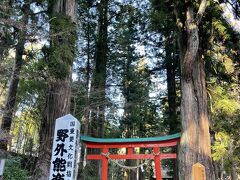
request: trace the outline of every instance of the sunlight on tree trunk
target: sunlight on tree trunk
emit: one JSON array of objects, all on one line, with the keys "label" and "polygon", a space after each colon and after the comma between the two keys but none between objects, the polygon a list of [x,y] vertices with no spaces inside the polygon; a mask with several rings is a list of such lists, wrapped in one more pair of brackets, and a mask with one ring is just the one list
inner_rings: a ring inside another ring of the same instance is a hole
[{"label": "sunlight on tree trunk", "polygon": [[190,2],[187,3],[186,20],[187,44],[185,53],[184,57],[181,62],[182,75],[181,84],[181,90],[182,94],[181,107],[182,134],[179,153],[179,176],[180,180],[192,180],[192,165],[199,162],[205,166],[206,170],[206,175],[207,179],[214,179],[213,167],[211,157],[211,150],[210,139],[209,126],[207,97],[205,77],[204,66],[204,62],[202,58],[202,54],[199,47],[199,36],[198,27],[202,16],[205,11],[206,1],[203,0],[200,6],[196,19],[194,19],[194,12],[193,7]]}]

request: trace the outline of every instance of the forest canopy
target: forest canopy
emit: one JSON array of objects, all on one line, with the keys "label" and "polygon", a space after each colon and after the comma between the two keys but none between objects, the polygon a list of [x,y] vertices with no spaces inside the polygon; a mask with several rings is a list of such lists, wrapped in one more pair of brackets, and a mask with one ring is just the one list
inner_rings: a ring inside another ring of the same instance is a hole
[{"label": "forest canopy", "polygon": [[[7,159],[3,179],[35,179],[44,180],[48,179],[55,119],[70,113],[78,119],[81,125],[81,134],[99,138],[136,138],[153,137],[181,133],[181,141],[178,149],[178,163],[172,160],[161,161],[165,177],[192,180],[192,165],[199,162],[206,167],[206,178],[211,180],[228,178],[236,180],[240,177],[240,136],[239,132],[240,106],[240,7],[239,0],[176,0],[170,1],[144,0],[6,0],[1,0],[0,7],[0,159]],[[128,170],[109,162],[109,179],[139,180],[153,179],[155,175],[153,165],[150,163],[134,170]],[[86,161],[86,152],[82,144],[78,174],[78,179],[99,179],[101,164],[91,161]],[[120,162],[126,166],[138,166],[144,160],[124,160]],[[150,153],[149,148],[135,149],[135,153]],[[163,152],[177,152],[175,148],[164,148]]]}]

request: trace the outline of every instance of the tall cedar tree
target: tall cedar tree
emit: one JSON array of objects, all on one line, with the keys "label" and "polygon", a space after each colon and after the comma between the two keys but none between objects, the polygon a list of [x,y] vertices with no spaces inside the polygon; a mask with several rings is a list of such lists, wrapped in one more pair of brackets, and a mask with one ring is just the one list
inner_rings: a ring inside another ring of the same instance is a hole
[{"label": "tall cedar tree", "polygon": [[[177,24],[179,28],[179,39],[181,59],[181,114],[182,134],[179,153],[179,179],[188,180],[192,179],[192,165],[199,162],[205,166],[206,172],[206,179],[215,179],[211,157],[211,151],[209,127],[208,109],[206,85],[205,78],[203,52],[200,42],[201,33],[199,30],[201,26],[201,21],[207,6],[207,0],[203,0],[199,3],[194,3],[191,1],[186,0],[184,3],[180,2],[175,7],[175,12]],[[182,18],[182,13],[186,16]]]},{"label": "tall cedar tree", "polygon": [[[96,45],[94,58],[95,62],[95,67],[94,67],[92,83],[90,94],[90,100],[91,122],[89,128],[88,134],[93,135],[91,136],[103,137],[104,135],[104,119],[105,121],[104,113],[105,105],[106,107],[105,89],[107,69],[107,63],[108,41],[108,0],[101,0],[97,5],[97,10],[99,15],[98,18],[98,28]],[[93,170],[98,173],[99,177],[101,177],[101,162],[97,162],[99,163],[95,166],[97,168]]]},{"label": "tall cedar tree", "polygon": [[[20,78],[20,74],[23,63],[24,46],[26,41],[27,30],[26,26],[28,22],[28,18],[30,11],[30,3],[27,1],[24,2],[26,3],[22,6],[21,10],[23,14],[22,20],[23,22],[23,27],[21,27],[18,31],[18,41],[16,46],[15,65],[14,69],[13,70],[9,86],[8,93],[5,104],[4,108],[2,121],[1,128],[3,130],[7,130],[5,131],[10,132],[14,110],[18,88],[18,86]],[[1,148],[2,148],[6,150],[7,149],[7,145],[8,144],[5,143],[1,144]]]},{"label": "tall cedar tree", "polygon": [[108,25],[108,0],[101,0],[98,6],[99,19],[98,20],[98,30],[96,46],[95,53],[95,68],[93,74],[92,86],[91,91],[91,110],[92,114],[91,119],[91,127],[90,132],[93,136],[102,137],[104,136],[104,110],[106,102],[105,95],[105,89],[107,65],[108,39],[108,31],[107,33]]},{"label": "tall cedar tree", "polygon": [[45,108],[43,114],[43,116],[40,133],[40,148],[38,161],[37,166],[39,170],[39,177],[36,177],[40,180],[44,180],[48,179],[49,173],[49,169],[51,155],[52,139],[54,131],[55,120],[60,117],[69,113],[70,111],[70,99],[71,93],[70,89],[71,81],[72,68],[74,57],[74,53],[76,38],[76,30],[75,19],[76,5],[75,0],[63,0],[53,1],[49,0],[48,2],[49,4],[48,13],[50,21],[50,47],[46,49],[46,58],[48,70],[48,88],[46,97]]},{"label": "tall cedar tree", "polygon": [[[156,0],[151,0],[152,9],[151,16],[151,30],[158,32],[162,38],[160,38],[162,43],[158,43],[159,48],[165,50],[164,52],[163,67],[160,67],[160,71],[162,68],[166,69],[167,81],[167,101],[168,107],[167,112],[167,116],[164,124],[169,127],[169,133],[172,134],[178,132],[180,124],[179,124],[177,116],[177,108],[176,77],[179,70],[179,64],[178,57],[179,59],[178,49],[176,45],[177,43],[177,30],[174,19],[174,15],[170,6],[165,2],[160,2]],[[161,18],[161,21],[158,19]]]}]

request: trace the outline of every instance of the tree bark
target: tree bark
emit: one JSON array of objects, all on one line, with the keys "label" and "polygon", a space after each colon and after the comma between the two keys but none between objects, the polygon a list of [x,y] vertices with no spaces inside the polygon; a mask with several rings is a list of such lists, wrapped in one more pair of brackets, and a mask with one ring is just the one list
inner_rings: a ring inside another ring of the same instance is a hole
[{"label": "tree bark", "polygon": [[6,43],[7,44],[5,35],[6,33],[3,29],[2,27],[0,30],[0,68],[2,63],[3,62],[5,49],[7,49]]},{"label": "tree bark", "polygon": [[[86,117],[86,123],[84,129],[84,134],[96,137],[104,137],[104,130],[105,118],[104,113],[106,104],[105,91],[107,64],[108,40],[108,0],[102,0],[97,4],[98,20],[98,28],[97,37],[94,55],[94,68],[93,72],[92,81],[90,79],[90,49],[90,45],[88,42],[88,55],[87,70],[89,74],[88,81],[91,81],[91,85],[89,94],[89,98],[87,103],[89,104],[89,109],[86,114],[89,117]],[[101,162],[90,162],[92,167],[93,171],[91,169],[91,173],[94,174],[94,177],[101,177]],[[97,150],[91,150],[95,153],[101,153]],[[88,39],[90,42],[90,37],[88,34]],[[88,26],[89,29],[89,23]],[[86,156],[86,154],[83,155]]]},{"label": "tree bark", "polygon": [[43,117],[40,132],[40,141],[39,156],[37,164],[38,171],[36,171],[36,175],[35,179],[42,180],[46,180],[49,176],[51,153],[53,135],[54,135],[55,120],[60,117],[69,113],[70,112],[71,82],[71,78],[72,68],[74,57],[76,37],[75,17],[76,7],[75,0],[58,0],[53,3],[49,1],[49,18],[51,18],[50,25],[50,34],[52,34],[50,41],[49,55],[46,58],[48,62],[48,86],[45,104],[45,108],[43,113]]},{"label": "tree bark", "polygon": [[95,59],[95,68],[93,74],[93,81],[91,91],[91,100],[92,122],[91,127],[92,125],[91,133],[93,136],[102,137],[104,136],[104,111],[106,103],[105,94],[106,72],[108,44],[107,45],[108,39],[107,29],[108,27],[108,0],[101,0],[98,6],[99,17],[98,24],[98,36],[96,44]]},{"label": "tree bark", "polygon": [[3,129],[9,131],[11,126],[13,113],[16,100],[17,91],[20,78],[21,77],[19,77],[22,65],[23,60],[22,57],[24,50],[25,39],[20,39],[16,47],[16,56],[15,65],[10,82],[7,99],[5,104],[3,116],[1,129]]},{"label": "tree bark", "polygon": [[[15,105],[16,103],[16,99],[20,77],[19,77],[23,62],[24,47],[26,40],[26,36],[27,32],[25,27],[19,31],[19,37],[18,42],[16,46],[15,65],[11,78],[7,97],[4,108],[2,121],[1,128],[1,129],[7,131],[5,132],[10,132],[14,110]],[[22,7],[23,15],[23,24],[26,26],[28,22],[28,17],[30,5],[31,4],[27,3]],[[7,150],[7,145],[8,144],[4,143],[0,146],[5,150]]]},{"label": "tree bark", "polygon": [[[169,134],[173,134],[179,132],[180,126],[180,122],[178,121],[176,109],[177,109],[177,105],[176,100],[177,100],[176,87],[176,76],[177,64],[177,60],[175,57],[175,53],[174,40],[169,36],[166,40],[165,50],[166,56],[165,58],[167,75],[167,85],[168,109],[167,113],[168,115],[166,120],[166,124],[169,128]],[[177,160],[174,160],[173,165],[169,165],[171,166],[169,167],[173,169],[173,171],[175,179],[176,180],[177,176],[178,176],[177,167]],[[174,148],[173,147],[172,152],[172,153],[176,153],[176,149]]]},{"label": "tree bark", "polygon": [[43,120],[41,125],[40,138],[40,149],[38,161],[37,166],[39,169],[40,176],[36,178],[40,180],[44,180],[48,179],[50,166],[51,155],[52,143],[54,131],[55,121],[57,118],[67,114],[70,112],[70,79],[65,78],[67,79],[64,81],[55,81],[49,82],[48,89],[48,94],[46,100],[44,113],[43,111]]},{"label": "tree bark", "polygon": [[[83,133],[86,137],[88,135],[89,131],[90,120],[91,115],[90,102],[90,98],[91,86],[90,88],[91,80],[91,48],[90,44],[91,40],[90,35],[90,9],[91,5],[89,4],[88,3],[87,10],[87,20],[88,18],[87,27],[87,55],[86,80],[86,86],[87,92],[86,101],[86,105],[83,113],[84,123],[82,124],[83,128]],[[85,167],[87,163],[87,158],[86,160],[87,154],[87,150],[85,144],[82,144],[81,151],[81,156],[82,162],[79,163],[78,173],[78,177],[83,178],[82,173],[83,175],[83,170]]]},{"label": "tree bark", "polygon": [[[132,79],[131,75],[132,71],[131,64],[133,60],[132,51],[131,47],[128,45],[127,44],[127,49],[128,53],[126,61],[124,65],[124,69],[123,86],[123,94],[125,99],[124,112],[124,121],[125,126],[124,128],[126,132],[125,137],[126,138],[132,138],[134,135],[133,128],[133,122],[131,122],[131,117],[133,109],[133,104],[130,92],[132,88],[132,85],[127,82],[130,82]],[[125,179],[127,180],[136,179],[137,177],[137,173],[136,169],[130,170],[126,169],[124,175],[126,172],[126,176]],[[136,160],[127,159],[125,163],[127,167],[128,166],[136,166]],[[134,150],[135,149],[131,150],[134,151]]]},{"label": "tree bark", "polygon": [[168,120],[167,124],[169,125],[169,132],[172,133],[176,133],[176,132],[179,127],[178,128],[176,109],[176,83],[175,79],[176,75],[176,63],[174,58],[172,54],[173,52],[171,48],[172,48],[173,44],[169,42],[171,40],[167,39],[166,46],[165,45],[166,61],[167,79],[167,83],[168,101]]},{"label": "tree bark", "polygon": [[207,96],[205,77],[204,66],[204,62],[202,58],[202,48],[200,52],[199,43],[199,34],[198,27],[202,16],[205,11],[206,5],[206,1],[202,0],[197,14],[194,20],[194,9],[192,4],[186,1],[186,18],[185,27],[187,35],[187,43],[186,50],[184,54],[184,57],[181,61],[182,78],[181,79],[181,112],[182,134],[180,145],[179,156],[179,180],[192,180],[192,165],[198,162],[205,166],[207,180],[213,180],[215,179],[211,157],[211,150],[210,139],[209,126]]},{"label": "tree bark", "polygon": [[192,81],[187,81],[183,78],[181,83],[182,93],[181,109],[182,127],[182,136],[180,145],[179,160],[179,175],[180,179],[187,180],[192,180],[192,165],[199,162],[205,166],[206,170],[206,175],[207,179],[214,180],[213,165],[212,166],[211,153],[210,137],[209,128],[209,124],[207,108],[207,99],[205,77],[204,68],[204,64],[203,60],[199,58],[195,63],[193,69]]}]

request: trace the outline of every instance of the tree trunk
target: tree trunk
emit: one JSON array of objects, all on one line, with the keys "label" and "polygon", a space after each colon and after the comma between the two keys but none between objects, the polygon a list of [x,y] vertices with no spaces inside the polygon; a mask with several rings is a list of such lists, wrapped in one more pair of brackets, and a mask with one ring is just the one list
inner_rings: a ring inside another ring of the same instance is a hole
[{"label": "tree trunk", "polygon": [[54,133],[55,121],[58,118],[69,113],[70,112],[71,82],[72,67],[74,58],[75,47],[76,37],[75,12],[76,8],[75,4],[75,0],[58,0],[53,3],[49,1],[49,18],[51,18],[50,25],[50,38],[51,36],[50,44],[49,53],[47,57],[48,65],[48,86],[45,104],[45,108],[43,113],[43,117],[40,132],[40,141],[39,156],[37,164],[38,172],[37,170],[35,179],[44,180],[48,179],[49,175],[51,154],[52,142]]},{"label": "tree trunk", "polygon": [[[90,100],[91,86],[90,87],[91,81],[91,52],[90,41],[91,43],[90,35],[91,31],[90,33],[90,3],[89,6],[87,8],[87,13],[88,11],[87,18],[88,19],[87,26],[87,55],[86,80],[86,88],[87,90],[86,103],[83,115],[84,121],[83,125],[82,123],[83,131],[83,133],[86,137],[89,133],[89,126],[91,121],[90,116],[91,118]],[[83,161],[80,161],[78,171],[78,177],[83,178],[85,178],[82,176],[83,172],[83,171],[87,163],[87,150],[85,144],[82,144],[81,151],[81,158],[79,158]]]},{"label": "tree trunk", "polygon": [[108,25],[108,0],[101,0],[101,1],[98,5],[99,18],[98,23],[98,36],[96,44],[95,61],[95,68],[93,74],[93,80],[91,92],[91,104],[92,118],[92,122],[91,127],[92,125],[91,133],[93,136],[102,137],[104,136],[104,111],[106,103],[105,94],[106,72],[108,44],[107,45],[108,39],[107,31]]},{"label": "tree trunk", "polygon": [[178,128],[176,109],[176,84],[175,80],[176,74],[176,63],[174,58],[172,54],[173,52],[173,47],[172,49],[173,43],[168,42],[171,40],[167,39],[166,46],[165,45],[166,61],[167,79],[167,83],[168,101],[168,120],[167,124],[169,125],[169,133],[176,133],[179,127]]},{"label": "tree trunk", "polygon": [[[15,65],[10,82],[8,93],[4,108],[2,121],[1,128],[3,130],[10,132],[14,110],[15,105],[16,103],[16,99],[19,81],[20,79],[20,72],[22,67],[23,61],[23,59],[25,40],[27,32],[25,27],[22,29],[20,29],[18,42],[16,46]],[[27,3],[22,7],[23,15],[23,22],[25,26],[27,25],[28,21],[28,17],[30,5],[31,4]],[[2,148],[7,151],[7,144],[3,143],[5,144],[1,144],[1,148]]]},{"label": "tree trunk", "polygon": [[232,166],[231,179],[233,180],[237,180],[238,179],[238,175],[237,170],[235,165],[233,168]]},{"label": "tree trunk", "polygon": [[194,64],[192,80],[191,81],[187,81],[183,78],[181,83],[182,93],[181,111],[182,125],[182,130],[183,132],[181,140],[179,156],[179,167],[180,179],[188,180],[192,180],[192,165],[199,162],[205,166],[206,170],[206,175],[207,179],[215,180],[212,166],[211,153],[210,137],[209,128],[209,123],[207,109],[207,99],[204,68],[203,60],[199,58],[195,64]]},{"label": "tree trunk", "polygon": [[[131,75],[132,71],[131,64],[133,60],[132,51],[128,44],[127,47],[127,49],[128,53],[125,65],[124,66],[123,88],[123,94],[125,99],[124,112],[124,123],[125,125],[124,130],[126,131],[125,138],[132,138],[134,135],[134,131],[133,133],[134,126],[132,121],[131,123],[131,117],[133,109],[133,103],[131,99],[130,88],[131,90],[131,84],[127,83],[130,82],[132,79]],[[124,169],[126,175],[124,179],[125,180],[137,179],[137,173],[136,169],[130,170],[128,169]],[[136,160],[128,159],[125,162],[126,166],[136,166]],[[129,150],[127,149],[126,149],[127,151]],[[134,151],[134,149],[131,150]]]},{"label": "tree trunk", "polygon": [[11,125],[13,113],[16,100],[17,91],[20,78],[21,77],[19,77],[22,65],[23,60],[22,57],[23,56],[25,40],[24,39],[20,39],[16,47],[16,56],[15,65],[10,82],[9,91],[8,89],[8,94],[5,105],[4,110],[1,128],[8,131],[9,133]]},{"label": "tree trunk", "polygon": [[[106,76],[107,67],[106,69],[107,62],[108,40],[108,31],[107,33],[108,25],[108,0],[101,0],[97,5],[97,9],[99,14],[98,23],[98,30],[96,46],[94,60],[95,58],[95,67],[93,73],[93,77],[90,95],[90,113],[91,123],[89,127],[89,135],[97,137],[103,137],[104,135],[104,127],[105,119],[104,112],[106,104],[105,91]],[[97,162],[93,162],[92,167],[96,167],[92,173],[101,177],[101,169],[102,165],[101,161]],[[95,151],[95,153],[100,153],[97,151]]]},{"label": "tree trunk", "polygon": [[7,48],[6,45],[7,44],[6,41],[6,37],[4,37],[6,33],[3,29],[4,28],[0,28],[0,67],[1,69],[1,65],[3,61],[4,57],[5,48]]},{"label": "tree trunk", "polygon": [[48,179],[50,166],[51,153],[52,143],[54,131],[55,121],[57,118],[67,114],[70,112],[70,79],[66,79],[65,81],[51,82],[49,82],[48,89],[48,94],[46,99],[45,108],[43,115],[43,120],[41,125],[40,140],[40,149],[38,162],[38,166],[41,174],[38,178],[40,180],[40,179],[44,180]]},{"label": "tree trunk", "polygon": [[[211,157],[211,150],[210,139],[209,126],[207,96],[205,77],[204,66],[204,62],[202,58],[202,54],[199,50],[199,42],[198,25],[199,23],[197,19],[194,19],[193,8],[192,6],[188,6],[186,14],[187,16],[186,22],[187,40],[187,46],[184,58],[181,63],[182,72],[181,87],[182,98],[181,101],[181,112],[182,130],[182,134],[179,153],[179,180],[192,180],[192,165],[198,162],[205,166],[207,180],[213,180],[215,179]],[[196,17],[198,17],[199,13]]]},{"label": "tree trunk", "polygon": [[[165,60],[166,64],[167,78],[167,84],[168,110],[167,114],[168,114],[165,125],[166,124],[169,128],[169,134],[173,134],[179,132],[180,126],[180,122],[178,121],[176,109],[177,109],[177,105],[176,101],[177,97],[176,90],[176,78],[177,62],[178,62],[175,56],[176,47],[174,46],[175,40],[172,39],[170,34],[170,36],[166,38],[165,52],[166,54]],[[170,167],[173,171],[173,174],[176,180],[177,176],[178,176],[177,167],[177,160],[174,160]],[[173,148],[171,152],[176,154],[176,148]]]}]

